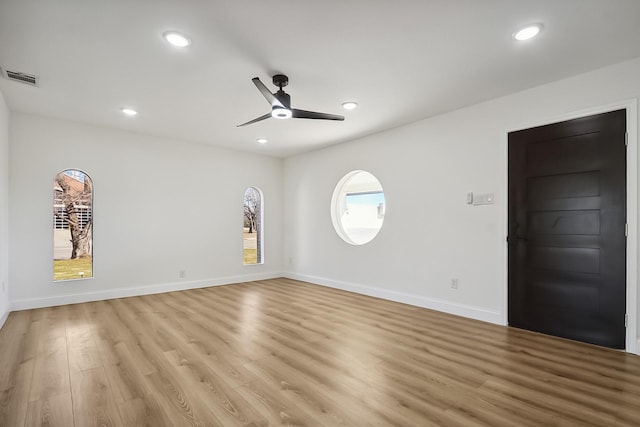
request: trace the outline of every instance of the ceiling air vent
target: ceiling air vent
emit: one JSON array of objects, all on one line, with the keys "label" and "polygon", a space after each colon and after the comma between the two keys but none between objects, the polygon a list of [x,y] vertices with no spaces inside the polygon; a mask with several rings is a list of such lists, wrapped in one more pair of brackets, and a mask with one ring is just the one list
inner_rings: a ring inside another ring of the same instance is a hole
[{"label": "ceiling air vent", "polygon": [[35,75],[31,75],[26,73],[8,70],[4,69],[5,68],[0,68],[2,76],[7,79],[27,84],[33,86],[39,86],[38,79]]}]

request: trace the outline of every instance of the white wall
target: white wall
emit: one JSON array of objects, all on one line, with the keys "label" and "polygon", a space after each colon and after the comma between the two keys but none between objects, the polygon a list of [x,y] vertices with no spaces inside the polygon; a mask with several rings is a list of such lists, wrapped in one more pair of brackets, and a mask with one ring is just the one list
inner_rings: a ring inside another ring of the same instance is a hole
[{"label": "white wall", "polygon": [[[282,160],[195,144],[16,113],[12,113],[10,131],[10,264],[11,302],[13,309],[17,309],[234,282],[279,276],[282,268]],[[66,168],[83,169],[94,181],[94,279],[53,283],[52,278],[52,186],[55,175]],[[260,187],[264,195],[265,214],[265,265],[243,266],[242,250],[243,194],[248,186]],[[180,269],[186,271],[185,279],[179,277]]]},{"label": "white wall", "polygon": [[[506,322],[506,228],[507,132],[578,115],[580,111],[603,108],[612,103],[624,103],[640,96],[640,58],[635,60],[463,109],[348,143],[286,159],[284,171],[285,193],[285,267],[289,276],[327,285],[439,309],[497,323]],[[379,179],[384,189],[387,206],[384,224],[376,239],[366,246],[352,246],[342,241],[333,230],[329,212],[332,190],[345,173],[356,169],[368,170]],[[471,192],[494,192],[496,204],[483,206],[466,205],[466,193]],[[451,278],[459,278],[459,290],[450,289]],[[630,303],[637,311],[637,296]],[[636,153],[637,140],[632,142],[632,152]],[[635,193],[630,200],[636,210]],[[637,123],[637,109],[632,121]]]},{"label": "white wall", "polygon": [[10,114],[1,91],[0,93],[0,328],[3,325],[9,312],[9,299],[8,256],[9,239],[8,234],[9,228],[8,224],[9,220],[9,121]]},{"label": "white wall", "polygon": [[[9,246],[9,275],[11,307],[15,309],[232,282],[279,275],[284,268],[291,277],[430,307],[502,324],[506,316],[506,132],[550,122],[628,102],[640,96],[640,58],[631,61],[460,110],[355,141],[295,157],[281,160],[69,122],[9,112],[0,101],[0,192],[7,188],[6,135],[10,119]],[[93,178],[95,187],[94,280],[52,283],[51,201],[53,176],[65,168],[81,168]],[[369,170],[381,181],[386,197],[386,216],[381,232],[370,244],[355,247],[342,241],[333,230],[329,209],[334,186],[344,174],[355,169]],[[246,187],[256,185],[265,195],[265,266],[242,266],[242,196]],[[495,193],[496,204],[484,206],[466,205],[468,191]],[[450,289],[451,278],[459,278],[459,290]],[[0,249],[6,252],[7,238],[0,238]],[[0,208],[0,226],[7,228],[7,221],[2,216]],[[633,242],[637,237],[636,224],[632,224]],[[179,279],[179,270],[187,270],[186,278]],[[631,145],[637,150],[637,132]],[[630,198],[636,211],[636,193]]]}]

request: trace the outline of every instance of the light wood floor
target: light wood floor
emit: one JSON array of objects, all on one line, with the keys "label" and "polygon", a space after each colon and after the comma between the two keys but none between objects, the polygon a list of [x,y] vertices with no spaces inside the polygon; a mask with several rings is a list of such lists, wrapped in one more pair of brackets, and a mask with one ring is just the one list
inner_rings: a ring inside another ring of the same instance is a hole
[{"label": "light wood floor", "polygon": [[0,333],[0,426],[43,426],[252,426],[275,425],[316,426],[442,426],[640,425],[640,357],[628,354],[475,321],[285,279],[249,283],[11,313]]}]

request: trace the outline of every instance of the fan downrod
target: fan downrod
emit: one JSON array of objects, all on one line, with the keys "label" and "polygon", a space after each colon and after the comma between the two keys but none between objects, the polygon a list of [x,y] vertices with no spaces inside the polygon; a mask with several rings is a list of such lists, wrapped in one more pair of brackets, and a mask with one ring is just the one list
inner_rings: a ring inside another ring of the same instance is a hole
[{"label": "fan downrod", "polygon": [[289,80],[287,76],[282,74],[277,74],[272,77],[273,84],[281,89],[286,86],[288,85]]}]

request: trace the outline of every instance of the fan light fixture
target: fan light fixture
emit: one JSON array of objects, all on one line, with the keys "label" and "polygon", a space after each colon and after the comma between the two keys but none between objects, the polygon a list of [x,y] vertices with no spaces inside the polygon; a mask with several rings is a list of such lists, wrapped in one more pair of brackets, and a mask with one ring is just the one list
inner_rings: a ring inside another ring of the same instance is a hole
[{"label": "fan light fixture", "polygon": [[539,34],[542,28],[542,24],[531,24],[517,31],[513,35],[514,40],[523,41],[533,38]]},{"label": "fan light fixture", "polygon": [[353,101],[347,101],[349,102],[344,102],[341,104],[344,109],[348,110],[352,110],[358,107],[358,103]]},{"label": "fan light fixture", "polygon": [[130,108],[121,108],[121,112],[126,115],[132,117],[137,115],[138,113],[137,111]]},{"label": "fan light fixture", "polygon": [[168,31],[163,33],[163,37],[167,42],[176,47],[185,47],[191,45],[191,40],[186,36],[180,33],[173,31]]},{"label": "fan light fixture", "polygon": [[274,107],[272,110],[271,115],[273,118],[280,119],[288,119],[292,117],[292,111],[286,108]]},{"label": "fan light fixture", "polygon": [[287,86],[289,81],[287,76],[282,74],[275,74],[272,79],[274,85],[279,88],[274,94],[262,83],[258,77],[254,77],[252,81],[256,87],[270,105],[271,111],[261,116],[242,124],[238,125],[238,128],[262,121],[269,118],[282,119],[287,119],[291,118],[302,119],[329,120],[344,121],[344,116],[318,112],[291,108],[291,97],[282,88]]}]

